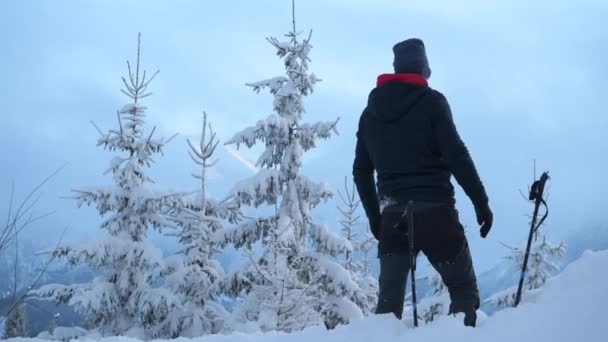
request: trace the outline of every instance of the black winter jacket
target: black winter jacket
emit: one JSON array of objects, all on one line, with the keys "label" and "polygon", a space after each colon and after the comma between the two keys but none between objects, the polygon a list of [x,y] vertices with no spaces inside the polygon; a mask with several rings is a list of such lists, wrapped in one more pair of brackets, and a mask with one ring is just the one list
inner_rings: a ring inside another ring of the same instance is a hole
[{"label": "black winter jacket", "polygon": [[[432,202],[454,204],[454,189],[450,181],[452,174],[476,207],[487,204],[488,198],[467,148],[457,132],[447,100],[441,93],[428,87],[394,80],[371,90],[368,103],[361,116],[357,136],[356,153],[353,168],[353,176],[364,208],[372,228],[377,227],[381,219],[380,200],[403,202],[410,200],[424,202]],[[374,182],[374,170],[377,174],[377,190]]]}]

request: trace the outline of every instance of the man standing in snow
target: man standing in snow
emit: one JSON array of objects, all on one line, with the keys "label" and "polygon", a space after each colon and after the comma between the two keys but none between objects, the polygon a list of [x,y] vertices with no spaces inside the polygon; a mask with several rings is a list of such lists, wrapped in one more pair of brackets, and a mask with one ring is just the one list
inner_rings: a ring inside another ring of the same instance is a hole
[{"label": "man standing in snow", "polygon": [[[383,74],[378,77],[377,87],[371,91],[367,105],[360,118],[353,172],[355,182],[373,234],[379,241],[378,249],[380,261],[379,300],[376,313],[393,313],[400,319],[402,315],[407,276],[409,270],[407,225],[402,216],[408,202],[414,200],[415,253],[423,252],[441,276],[449,292],[451,300],[450,313],[464,312],[466,326],[475,326],[479,297],[475,274],[467,241],[455,207],[454,189],[450,181],[452,174],[474,204],[482,238],[486,237],[492,225],[493,215],[489,207],[486,192],[467,149],[457,132],[447,100],[441,93],[430,88],[427,81],[431,74],[423,42],[419,39],[409,39],[393,46],[395,74]],[[377,174],[377,190],[374,182],[374,170]]]}]

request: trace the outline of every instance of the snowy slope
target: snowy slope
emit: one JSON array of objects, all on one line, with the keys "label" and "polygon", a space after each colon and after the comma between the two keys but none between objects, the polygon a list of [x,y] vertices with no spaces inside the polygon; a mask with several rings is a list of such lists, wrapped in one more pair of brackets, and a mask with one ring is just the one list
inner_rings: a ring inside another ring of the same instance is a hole
[{"label": "snowy slope", "polygon": [[[608,249],[608,226],[601,224],[589,224],[564,236],[557,236],[551,239],[555,242],[565,241],[567,246],[566,253],[564,257],[555,260],[558,266],[562,269],[572,262],[578,259],[587,250],[591,250],[595,251]],[[503,260],[494,267],[478,275],[478,282],[482,299],[501,291],[516,285],[518,281],[520,273],[519,269],[515,269],[511,261]],[[508,251],[504,247],[505,255]]]},{"label": "snowy slope", "polygon": [[[397,320],[388,315],[371,317],[329,332],[320,327],[310,328],[298,333],[290,334],[273,333],[261,334],[235,334],[227,336],[214,336],[194,339],[201,342],[334,342],[405,341],[428,342],[441,341],[447,338],[452,341],[483,342],[545,341],[550,342],[571,342],[576,340],[588,342],[602,342],[608,340],[608,325],[606,325],[605,309],[608,305],[608,251],[585,252],[582,257],[570,265],[558,276],[549,281],[542,293],[538,296],[535,303],[523,303],[518,309],[507,309],[499,312],[481,323],[477,329],[464,328],[461,323],[461,318],[445,317],[430,325],[413,330],[407,328],[404,323]],[[103,341],[125,342],[138,340],[123,337],[104,338]]]}]

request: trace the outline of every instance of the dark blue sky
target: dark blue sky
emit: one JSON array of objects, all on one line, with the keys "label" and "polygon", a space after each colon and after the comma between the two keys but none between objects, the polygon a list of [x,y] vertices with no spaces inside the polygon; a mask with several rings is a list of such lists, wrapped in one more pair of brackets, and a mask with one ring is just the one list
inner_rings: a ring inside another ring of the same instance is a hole
[{"label": "dark blue sky", "polygon": [[[392,44],[414,35],[425,40],[433,73],[431,86],[445,93],[452,106],[455,120],[487,187],[496,218],[495,227],[488,240],[479,239],[470,202],[461,192],[457,193],[462,222],[467,225],[477,268],[485,269],[495,264],[506,251],[498,242],[517,243],[525,239],[531,206],[518,193],[532,182],[532,161],[536,158],[539,170],[549,170],[552,176],[549,201],[552,211],[547,227],[558,238],[602,219],[606,207],[608,141],[604,138],[608,123],[605,107],[608,47],[608,30],[604,29],[608,6],[605,1],[427,1],[414,4],[403,1],[298,1],[297,20],[301,30],[314,29],[311,70],[324,80],[306,101],[308,121],[340,119],[340,135],[307,155],[304,172],[316,179],[328,181],[336,190],[351,171],[357,120],[378,74],[391,71]],[[99,219],[93,209],[78,209],[66,198],[72,188],[110,183],[111,179],[102,175],[112,155],[96,147],[97,134],[88,121],[93,120],[102,128],[114,127],[115,111],[128,101],[119,91],[126,59],[134,59],[137,31],[143,34],[143,65],[150,70],[162,70],[150,89],[155,93],[148,101],[150,126],[155,125],[160,134],[180,133],[151,172],[159,188],[194,189],[198,183],[188,175],[196,168],[188,159],[185,138],[199,135],[202,109],[207,111],[222,140],[271,113],[273,101],[268,94],[255,95],[244,83],[282,74],[283,67],[264,37],[281,35],[291,28],[290,1],[25,1],[9,0],[0,2],[1,71],[0,93],[2,132],[0,139],[0,208],[5,207],[12,180],[20,195],[65,162],[68,166],[46,187],[37,210],[58,210],[54,216],[28,230],[31,238],[51,242],[65,225],[70,225],[69,239],[97,235]],[[252,172],[223,150],[211,184],[214,195],[219,196]],[[317,212],[319,220],[335,225],[335,203],[329,203]],[[240,151],[245,158],[256,161],[258,151]]]}]

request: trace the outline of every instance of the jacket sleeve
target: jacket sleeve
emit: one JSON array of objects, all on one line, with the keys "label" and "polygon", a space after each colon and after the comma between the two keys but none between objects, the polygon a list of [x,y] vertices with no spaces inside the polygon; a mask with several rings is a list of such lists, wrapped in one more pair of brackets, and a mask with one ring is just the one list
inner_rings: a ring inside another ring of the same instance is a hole
[{"label": "jacket sleeve", "polygon": [[439,149],[443,159],[448,163],[455,178],[472,202],[475,207],[480,207],[488,204],[488,198],[484,187],[468,150],[461,138],[454,123],[450,107],[446,99],[443,95],[439,94],[439,108],[436,112],[435,119],[433,123],[435,134]]},{"label": "jacket sleeve", "polygon": [[354,164],[353,165],[353,177],[365,212],[370,224],[372,230],[377,227],[381,220],[381,216],[378,196],[375,184],[374,175],[374,166],[364,142],[362,132],[362,125],[364,112],[359,123],[359,128],[357,134],[357,139]]}]

